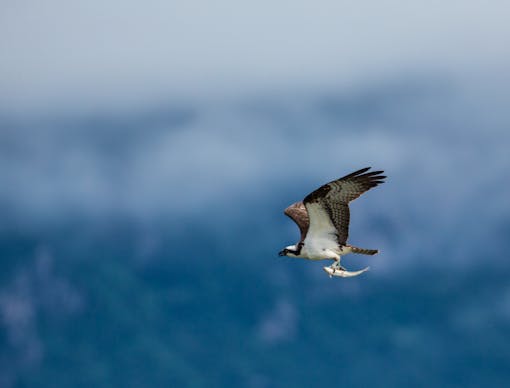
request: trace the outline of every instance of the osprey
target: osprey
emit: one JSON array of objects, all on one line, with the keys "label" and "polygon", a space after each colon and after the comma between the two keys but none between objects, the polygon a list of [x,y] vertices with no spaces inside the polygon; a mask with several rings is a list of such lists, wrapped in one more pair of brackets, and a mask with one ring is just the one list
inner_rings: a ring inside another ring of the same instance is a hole
[{"label": "osprey", "polygon": [[348,271],[340,265],[341,256],[350,253],[370,255],[377,254],[378,250],[360,248],[347,244],[350,215],[348,203],[370,189],[384,182],[385,177],[382,171],[367,172],[371,167],[367,167],[328,183],[322,186],[305,197],[303,201],[297,202],[285,209],[284,213],[298,225],[301,233],[300,241],[294,245],[288,246],[278,254],[284,256],[317,260],[333,259],[335,263],[323,269],[331,276],[350,277],[359,275],[369,269],[368,267],[358,271]]}]

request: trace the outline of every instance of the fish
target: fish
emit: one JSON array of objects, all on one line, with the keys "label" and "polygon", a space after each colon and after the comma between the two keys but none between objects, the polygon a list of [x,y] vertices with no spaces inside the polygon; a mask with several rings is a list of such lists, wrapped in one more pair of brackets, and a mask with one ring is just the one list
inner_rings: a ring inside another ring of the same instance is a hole
[{"label": "fish", "polygon": [[324,271],[331,277],[335,276],[338,277],[352,277],[357,276],[369,270],[370,267],[366,267],[363,269],[356,271],[349,271],[342,267],[326,266],[328,267],[323,267]]}]

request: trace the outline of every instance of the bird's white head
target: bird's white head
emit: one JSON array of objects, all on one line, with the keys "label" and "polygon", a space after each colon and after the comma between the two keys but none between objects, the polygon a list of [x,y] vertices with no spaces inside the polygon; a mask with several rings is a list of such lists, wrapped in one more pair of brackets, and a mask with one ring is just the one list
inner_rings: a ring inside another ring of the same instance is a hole
[{"label": "bird's white head", "polygon": [[279,256],[298,257],[299,253],[300,250],[299,250],[297,245],[291,245],[286,247],[281,251],[279,252]]}]

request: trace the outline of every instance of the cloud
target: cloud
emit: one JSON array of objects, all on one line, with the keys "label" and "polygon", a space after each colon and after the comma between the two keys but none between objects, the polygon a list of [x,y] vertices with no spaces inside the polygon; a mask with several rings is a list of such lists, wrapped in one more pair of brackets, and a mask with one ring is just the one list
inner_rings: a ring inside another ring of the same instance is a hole
[{"label": "cloud", "polygon": [[68,118],[64,120],[13,120],[0,131],[0,173],[3,178],[0,205],[5,225],[51,225],[78,219],[105,221],[120,217],[150,223],[161,221],[175,228],[184,239],[188,230],[212,228],[210,238],[225,244],[218,248],[228,256],[239,247],[230,243],[233,233],[240,233],[236,240],[240,243],[256,235],[268,242],[266,249],[278,250],[283,244],[277,231],[286,230],[289,244],[296,236],[294,227],[278,214],[288,204],[299,199],[321,184],[356,169],[369,165],[386,170],[389,181],[368,199],[352,203],[351,243],[365,246],[367,241],[384,252],[375,262],[365,263],[382,275],[392,275],[397,261],[400,268],[422,262],[469,265],[479,253],[494,259],[503,256],[508,227],[510,186],[502,179],[508,169],[508,114],[498,108],[500,92],[484,93],[420,78],[418,82],[402,80],[345,91],[247,97],[243,99],[175,104],[150,111]]},{"label": "cloud", "polygon": [[288,341],[294,339],[297,333],[299,317],[296,307],[290,302],[284,298],[280,298],[272,308],[272,310],[262,317],[257,329],[259,339],[264,343],[270,345]]},{"label": "cloud", "polygon": [[7,111],[44,110],[66,107],[86,111],[108,106],[136,106],[159,100],[163,96],[210,94],[303,86],[368,82],[390,75],[416,71],[448,73],[453,76],[469,76],[482,70],[485,75],[508,68],[509,57],[505,37],[510,36],[510,28],[505,17],[509,10],[506,1],[492,2],[490,8],[482,1],[417,3],[399,0],[344,2],[326,0],[318,1],[271,2],[241,3],[229,0],[213,2],[187,1],[170,2],[158,0],[143,3],[132,1],[115,1],[105,4],[96,0],[84,3],[55,0],[42,3],[30,1],[3,4],[0,28],[0,52],[4,53],[0,66],[0,100]]},{"label": "cloud", "polygon": [[[360,93],[357,97],[350,94],[324,95],[241,101],[193,106],[187,119],[151,120],[152,115],[124,117],[120,125],[112,118],[105,120],[76,119],[69,121],[6,126],[1,138],[6,150],[1,156],[1,170],[6,183],[1,194],[5,202],[32,215],[51,214],[57,217],[72,209],[98,215],[114,211],[143,214],[200,212],[216,203],[237,202],[287,187],[304,190],[352,169],[368,165],[387,169],[393,181],[384,191],[397,198],[395,212],[404,200],[410,209],[414,203],[433,201],[439,217],[461,209],[474,199],[479,187],[491,186],[507,166],[504,162],[508,137],[495,126],[484,127],[485,118],[460,97],[441,91],[423,92],[421,85],[403,94],[395,94],[395,86]],[[410,181],[416,190],[404,194],[401,190]],[[419,207],[414,212],[427,212],[427,208]],[[466,126],[477,125],[472,131]]]},{"label": "cloud", "polygon": [[[4,361],[0,367],[2,374],[0,382],[12,387],[17,375],[27,373],[42,363],[45,355],[45,346],[43,337],[38,329],[38,324],[41,320],[52,322],[57,317],[64,320],[82,311],[84,307],[84,298],[77,288],[56,272],[54,258],[50,251],[46,247],[42,246],[36,250],[34,257],[19,267],[0,288],[0,327],[4,334],[5,342],[0,351],[0,358]],[[15,258],[22,261],[19,257]]]}]

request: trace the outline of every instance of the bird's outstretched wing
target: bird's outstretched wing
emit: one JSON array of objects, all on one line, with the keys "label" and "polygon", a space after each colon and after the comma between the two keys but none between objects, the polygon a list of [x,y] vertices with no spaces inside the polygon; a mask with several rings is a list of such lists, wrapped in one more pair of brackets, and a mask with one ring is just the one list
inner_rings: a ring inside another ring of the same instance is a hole
[{"label": "bird's outstretched wing", "polygon": [[348,239],[350,213],[348,203],[370,189],[384,182],[386,176],[382,175],[383,171],[366,172],[371,168],[367,167],[330,182],[322,186],[305,197],[303,202],[307,210],[309,218],[309,230],[308,235],[312,234],[318,237],[325,237],[335,234],[338,243],[344,245]]},{"label": "bird's outstretched wing", "polygon": [[285,215],[291,218],[298,226],[301,234],[300,243],[304,241],[306,235],[309,227],[309,219],[307,211],[305,205],[301,201],[293,204],[288,207],[284,210]]}]

